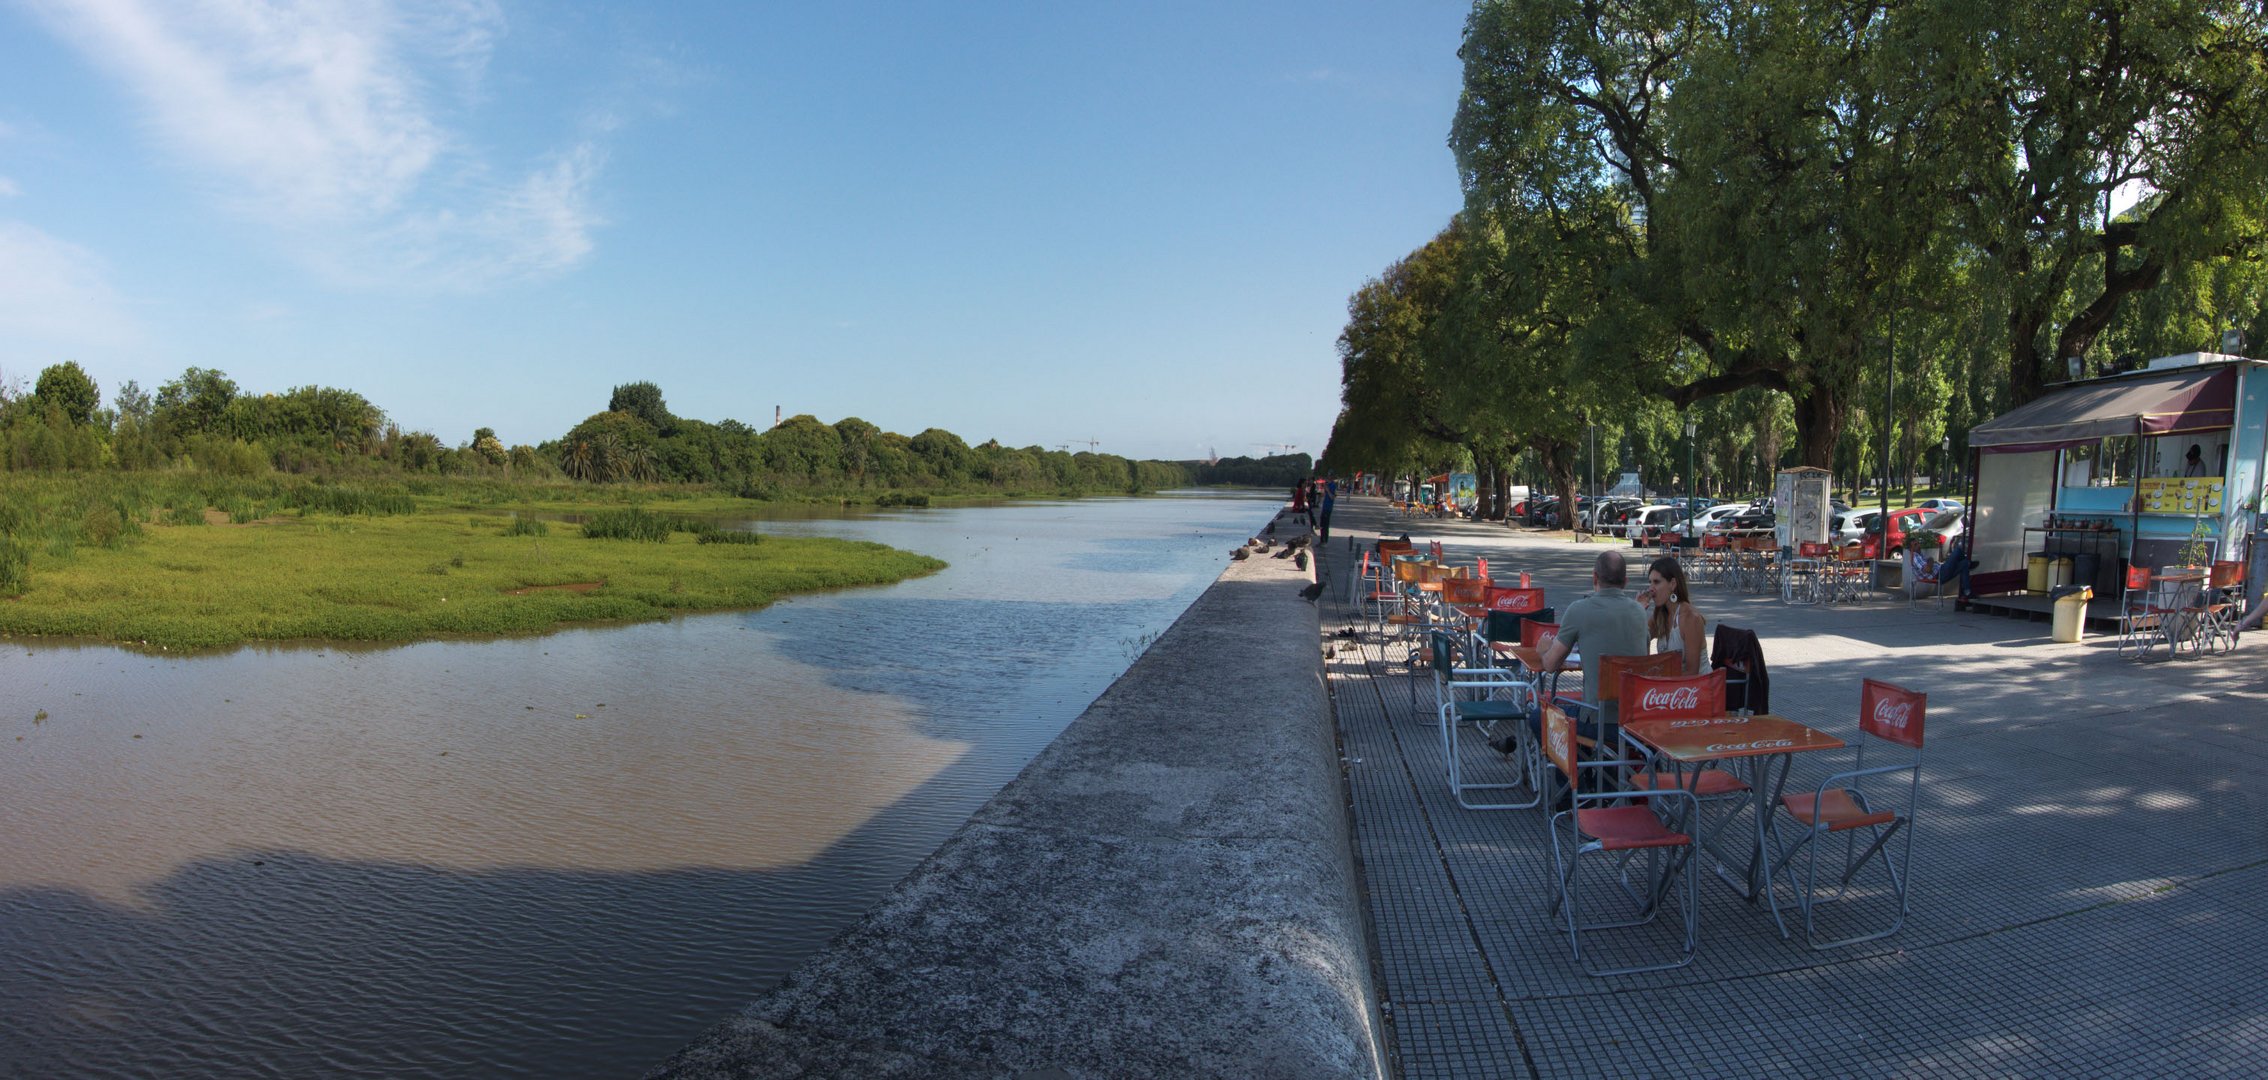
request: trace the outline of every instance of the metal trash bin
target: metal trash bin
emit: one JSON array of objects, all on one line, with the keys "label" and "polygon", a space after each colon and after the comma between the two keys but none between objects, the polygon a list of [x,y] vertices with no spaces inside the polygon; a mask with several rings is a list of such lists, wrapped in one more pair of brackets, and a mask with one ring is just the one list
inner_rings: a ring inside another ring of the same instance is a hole
[{"label": "metal trash bin", "polygon": [[2068,585],[2055,589],[2050,639],[2059,643],[2078,643],[2083,639],[2086,610],[2093,593],[2090,585]]}]

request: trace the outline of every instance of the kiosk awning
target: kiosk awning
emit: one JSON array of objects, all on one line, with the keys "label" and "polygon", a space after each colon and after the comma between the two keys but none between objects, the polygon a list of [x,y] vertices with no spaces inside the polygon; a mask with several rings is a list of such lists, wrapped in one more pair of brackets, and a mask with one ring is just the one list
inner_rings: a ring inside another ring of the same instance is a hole
[{"label": "kiosk awning", "polygon": [[2157,435],[2232,427],[2239,370],[2232,365],[2130,378],[2091,381],[2061,388],[1971,430],[1969,444],[1983,453],[2028,452],[2055,449],[2119,435]]}]

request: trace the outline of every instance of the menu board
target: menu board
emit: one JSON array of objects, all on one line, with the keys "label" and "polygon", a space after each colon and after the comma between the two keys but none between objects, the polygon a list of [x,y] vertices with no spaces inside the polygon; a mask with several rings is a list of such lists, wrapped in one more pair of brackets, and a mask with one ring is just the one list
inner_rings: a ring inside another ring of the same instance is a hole
[{"label": "menu board", "polygon": [[2159,514],[2221,516],[2224,480],[2217,477],[2161,477],[2140,479],[2136,484],[2139,512]]}]

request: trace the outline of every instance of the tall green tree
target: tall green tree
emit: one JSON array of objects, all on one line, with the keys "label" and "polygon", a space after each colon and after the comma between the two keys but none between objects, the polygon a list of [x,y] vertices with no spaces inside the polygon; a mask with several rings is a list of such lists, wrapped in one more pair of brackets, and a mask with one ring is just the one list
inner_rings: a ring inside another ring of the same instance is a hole
[{"label": "tall green tree", "polygon": [[93,379],[73,360],[44,368],[37,380],[32,397],[35,407],[42,410],[58,410],[66,422],[80,426],[91,424],[101,397]]}]

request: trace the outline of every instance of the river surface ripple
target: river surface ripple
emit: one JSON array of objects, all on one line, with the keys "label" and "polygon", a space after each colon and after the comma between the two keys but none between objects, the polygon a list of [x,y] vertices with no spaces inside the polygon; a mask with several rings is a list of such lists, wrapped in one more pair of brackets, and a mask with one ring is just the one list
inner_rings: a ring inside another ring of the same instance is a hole
[{"label": "river surface ripple", "polygon": [[1217,575],[1226,553],[1273,512],[1258,496],[1212,495],[1013,504],[760,521],[761,531],[865,538],[947,559],[948,571],[894,586],[796,598],[769,609],[510,639],[375,648],[286,646],[177,658],[98,646],[11,642],[0,650],[0,1077],[635,1076],[759,994],[870,906],[1087,706]]}]

